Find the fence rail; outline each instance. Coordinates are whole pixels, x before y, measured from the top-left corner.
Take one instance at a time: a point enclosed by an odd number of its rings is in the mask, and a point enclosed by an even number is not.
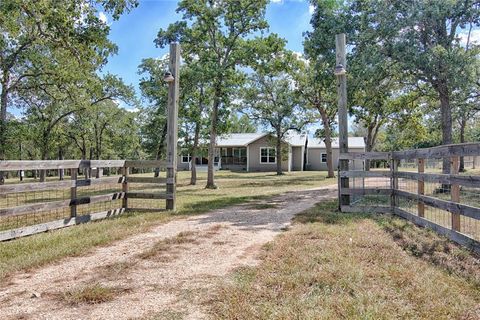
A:
[[[430,148],[384,153],[379,152],[367,153],[353,153],[341,154],[340,158],[352,161],[359,160],[386,160],[389,164],[390,170],[376,171],[339,171],[339,178],[350,178],[350,185],[339,189],[340,196],[346,195],[350,197],[348,203],[341,203],[341,211],[346,212],[386,212],[395,214],[409,220],[418,225],[430,228],[475,251],[480,253],[480,175],[476,172],[472,174],[459,172],[460,157],[480,157],[480,143],[467,143],[441,146]],[[445,158],[450,162],[450,173],[426,172],[425,161],[442,163]],[[413,168],[417,168],[416,172],[406,171]]]
[[[153,177],[154,172],[171,168],[165,161],[147,160],[54,160],[52,161],[0,161],[0,171],[7,172],[18,172],[33,171],[54,171],[59,174],[52,179],[64,179],[55,181],[24,180],[18,183],[9,179],[6,184],[0,186],[0,241],[7,240],[46,231],[65,227],[118,215],[130,210],[137,211],[160,211],[165,210],[165,205],[159,205],[159,200],[175,201],[175,192],[168,192],[168,188],[175,190],[175,177]],[[95,169],[100,170],[107,169],[116,172],[116,175],[103,177],[99,174],[95,179],[88,172]],[[146,207],[144,203],[150,203],[151,207]],[[144,173],[137,171],[149,171]],[[135,169],[137,173],[132,174]]]

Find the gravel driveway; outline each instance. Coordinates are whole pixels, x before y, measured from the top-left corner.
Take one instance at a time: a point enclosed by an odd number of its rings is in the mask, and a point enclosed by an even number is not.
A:
[[[336,189],[323,188],[314,190],[287,193],[273,197],[266,201],[258,201],[213,211],[209,213],[173,221],[156,227],[149,232],[134,236],[105,247],[96,248],[86,256],[67,258],[51,265],[28,272],[15,274],[0,290],[0,310],[2,319],[160,319],[169,318],[206,319],[205,299],[216,280],[238,267],[256,264],[260,248],[289,225],[293,216],[311,207],[321,200],[336,197]],[[94,284],[115,289],[113,298],[107,302],[92,304],[68,300],[68,294]]]

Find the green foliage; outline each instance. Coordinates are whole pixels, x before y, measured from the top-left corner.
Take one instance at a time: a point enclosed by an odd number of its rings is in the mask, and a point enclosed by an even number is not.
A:
[[[247,114],[242,114],[240,115],[235,112],[233,113],[232,113],[229,119],[228,132],[226,133],[253,133],[257,132],[257,127],[253,120],[250,119]]]
[[[133,88],[124,85],[121,79],[109,74],[99,78],[97,71],[106,64],[108,57],[116,52],[117,48],[108,38],[110,27],[99,19],[99,12],[104,11],[116,20],[123,13],[136,6],[137,2],[133,0],[65,1],[42,0],[36,1],[5,0],[0,3],[0,62],[1,110],[0,158],[9,157],[17,158],[15,150],[6,149],[6,140],[13,135],[4,129],[7,120],[6,112],[13,105],[22,109],[25,118],[16,121],[29,127],[29,135],[21,134],[22,143],[29,158],[56,158],[58,149],[69,149],[66,130],[70,125],[71,118],[89,110],[95,104],[118,99],[134,105]],[[8,128],[19,128],[16,124]]]

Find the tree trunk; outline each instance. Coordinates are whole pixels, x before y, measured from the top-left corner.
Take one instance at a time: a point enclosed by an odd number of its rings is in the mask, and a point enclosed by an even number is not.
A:
[[[278,129],[276,135],[276,174],[279,175],[283,175],[282,164],[282,141],[281,134]]]
[[[334,178],[335,176],[334,171],[333,160],[332,143],[331,130],[328,116],[326,110],[320,107],[316,108],[318,109],[321,115],[322,123],[324,127],[324,133],[325,135],[324,140],[326,148],[327,158],[327,163],[328,173],[327,178]]]
[[[438,90],[439,95],[441,111],[442,131],[442,144],[447,145],[452,143],[452,117],[450,105],[449,95],[448,88],[445,81],[438,86],[437,92]],[[450,174],[451,168],[450,157],[445,157],[447,158],[443,158],[442,171],[443,174]],[[449,193],[451,188],[451,184],[442,184],[441,189],[437,190],[442,193]]]
[[[216,143],[217,131],[218,111],[220,103],[220,99],[219,90],[216,91],[216,92],[212,110],[211,118],[211,122],[210,139],[208,151],[208,164],[207,183],[206,188],[213,189],[217,188],[214,181],[214,165],[215,151]]]
[[[6,160],[6,141],[7,119],[7,115],[8,93],[8,89],[7,89],[9,78],[9,73],[5,71],[3,73],[3,80],[1,84],[0,103],[0,160]],[[5,183],[4,172],[0,172],[0,185],[3,185]]]
[[[46,180],[46,175],[47,171],[45,170],[40,170],[39,181],[40,182],[45,182]],[[41,160],[47,160],[47,151],[45,146],[42,151]]]
[[[371,152],[373,148],[373,144],[372,143],[374,126],[371,124],[367,126],[367,135],[365,139],[365,151],[367,152]],[[370,171],[370,159],[365,159],[365,165],[364,170],[366,171]]]
[[[462,117],[460,124],[460,143],[465,143],[465,130],[467,122],[467,120],[464,115],[464,117]],[[459,172],[465,172],[465,165],[464,156],[461,156],[460,159],[459,168]]]
[[[59,180],[64,180],[64,175],[65,169],[59,169]],[[59,149],[59,160],[64,160],[63,151],[61,147]]]
[[[194,138],[194,142],[192,150],[191,159],[191,177],[190,184],[192,185],[196,185],[197,179],[196,165],[196,161],[198,149],[199,140],[200,132],[200,124],[198,121],[196,124]]]
[[[449,94],[448,89],[446,84],[441,84],[438,90],[440,101],[441,110],[442,130],[442,144],[447,145],[452,143],[452,117],[450,105]],[[450,173],[450,158],[443,158],[443,167],[442,171],[445,175]]]

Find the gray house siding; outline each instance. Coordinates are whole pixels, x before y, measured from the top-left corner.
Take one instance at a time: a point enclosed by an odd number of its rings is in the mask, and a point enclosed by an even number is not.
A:
[[[177,170],[180,171],[186,171],[190,170],[190,166],[189,163],[182,163],[182,157],[180,156],[178,156],[177,161]]]
[[[263,137],[251,143],[248,147],[248,171],[254,172],[263,171],[276,171],[277,163],[270,163],[266,164],[260,162],[260,148],[265,147],[272,147],[270,140],[269,142],[269,137]],[[288,160],[282,160],[282,169],[285,171],[289,171],[289,161],[292,159],[290,154]]]
[[[315,171],[324,171],[328,170],[326,162],[321,162],[321,153],[326,154],[326,148],[308,148],[307,155],[307,164],[308,170]],[[333,160],[333,164],[335,169],[338,167],[339,151],[338,149],[333,149],[332,152]],[[363,161],[357,160],[354,163],[354,170],[363,170]],[[350,148],[348,152],[364,152],[364,148]]]
[[[304,148],[303,146],[295,146],[293,147],[292,148],[292,170],[295,171],[303,171]]]

